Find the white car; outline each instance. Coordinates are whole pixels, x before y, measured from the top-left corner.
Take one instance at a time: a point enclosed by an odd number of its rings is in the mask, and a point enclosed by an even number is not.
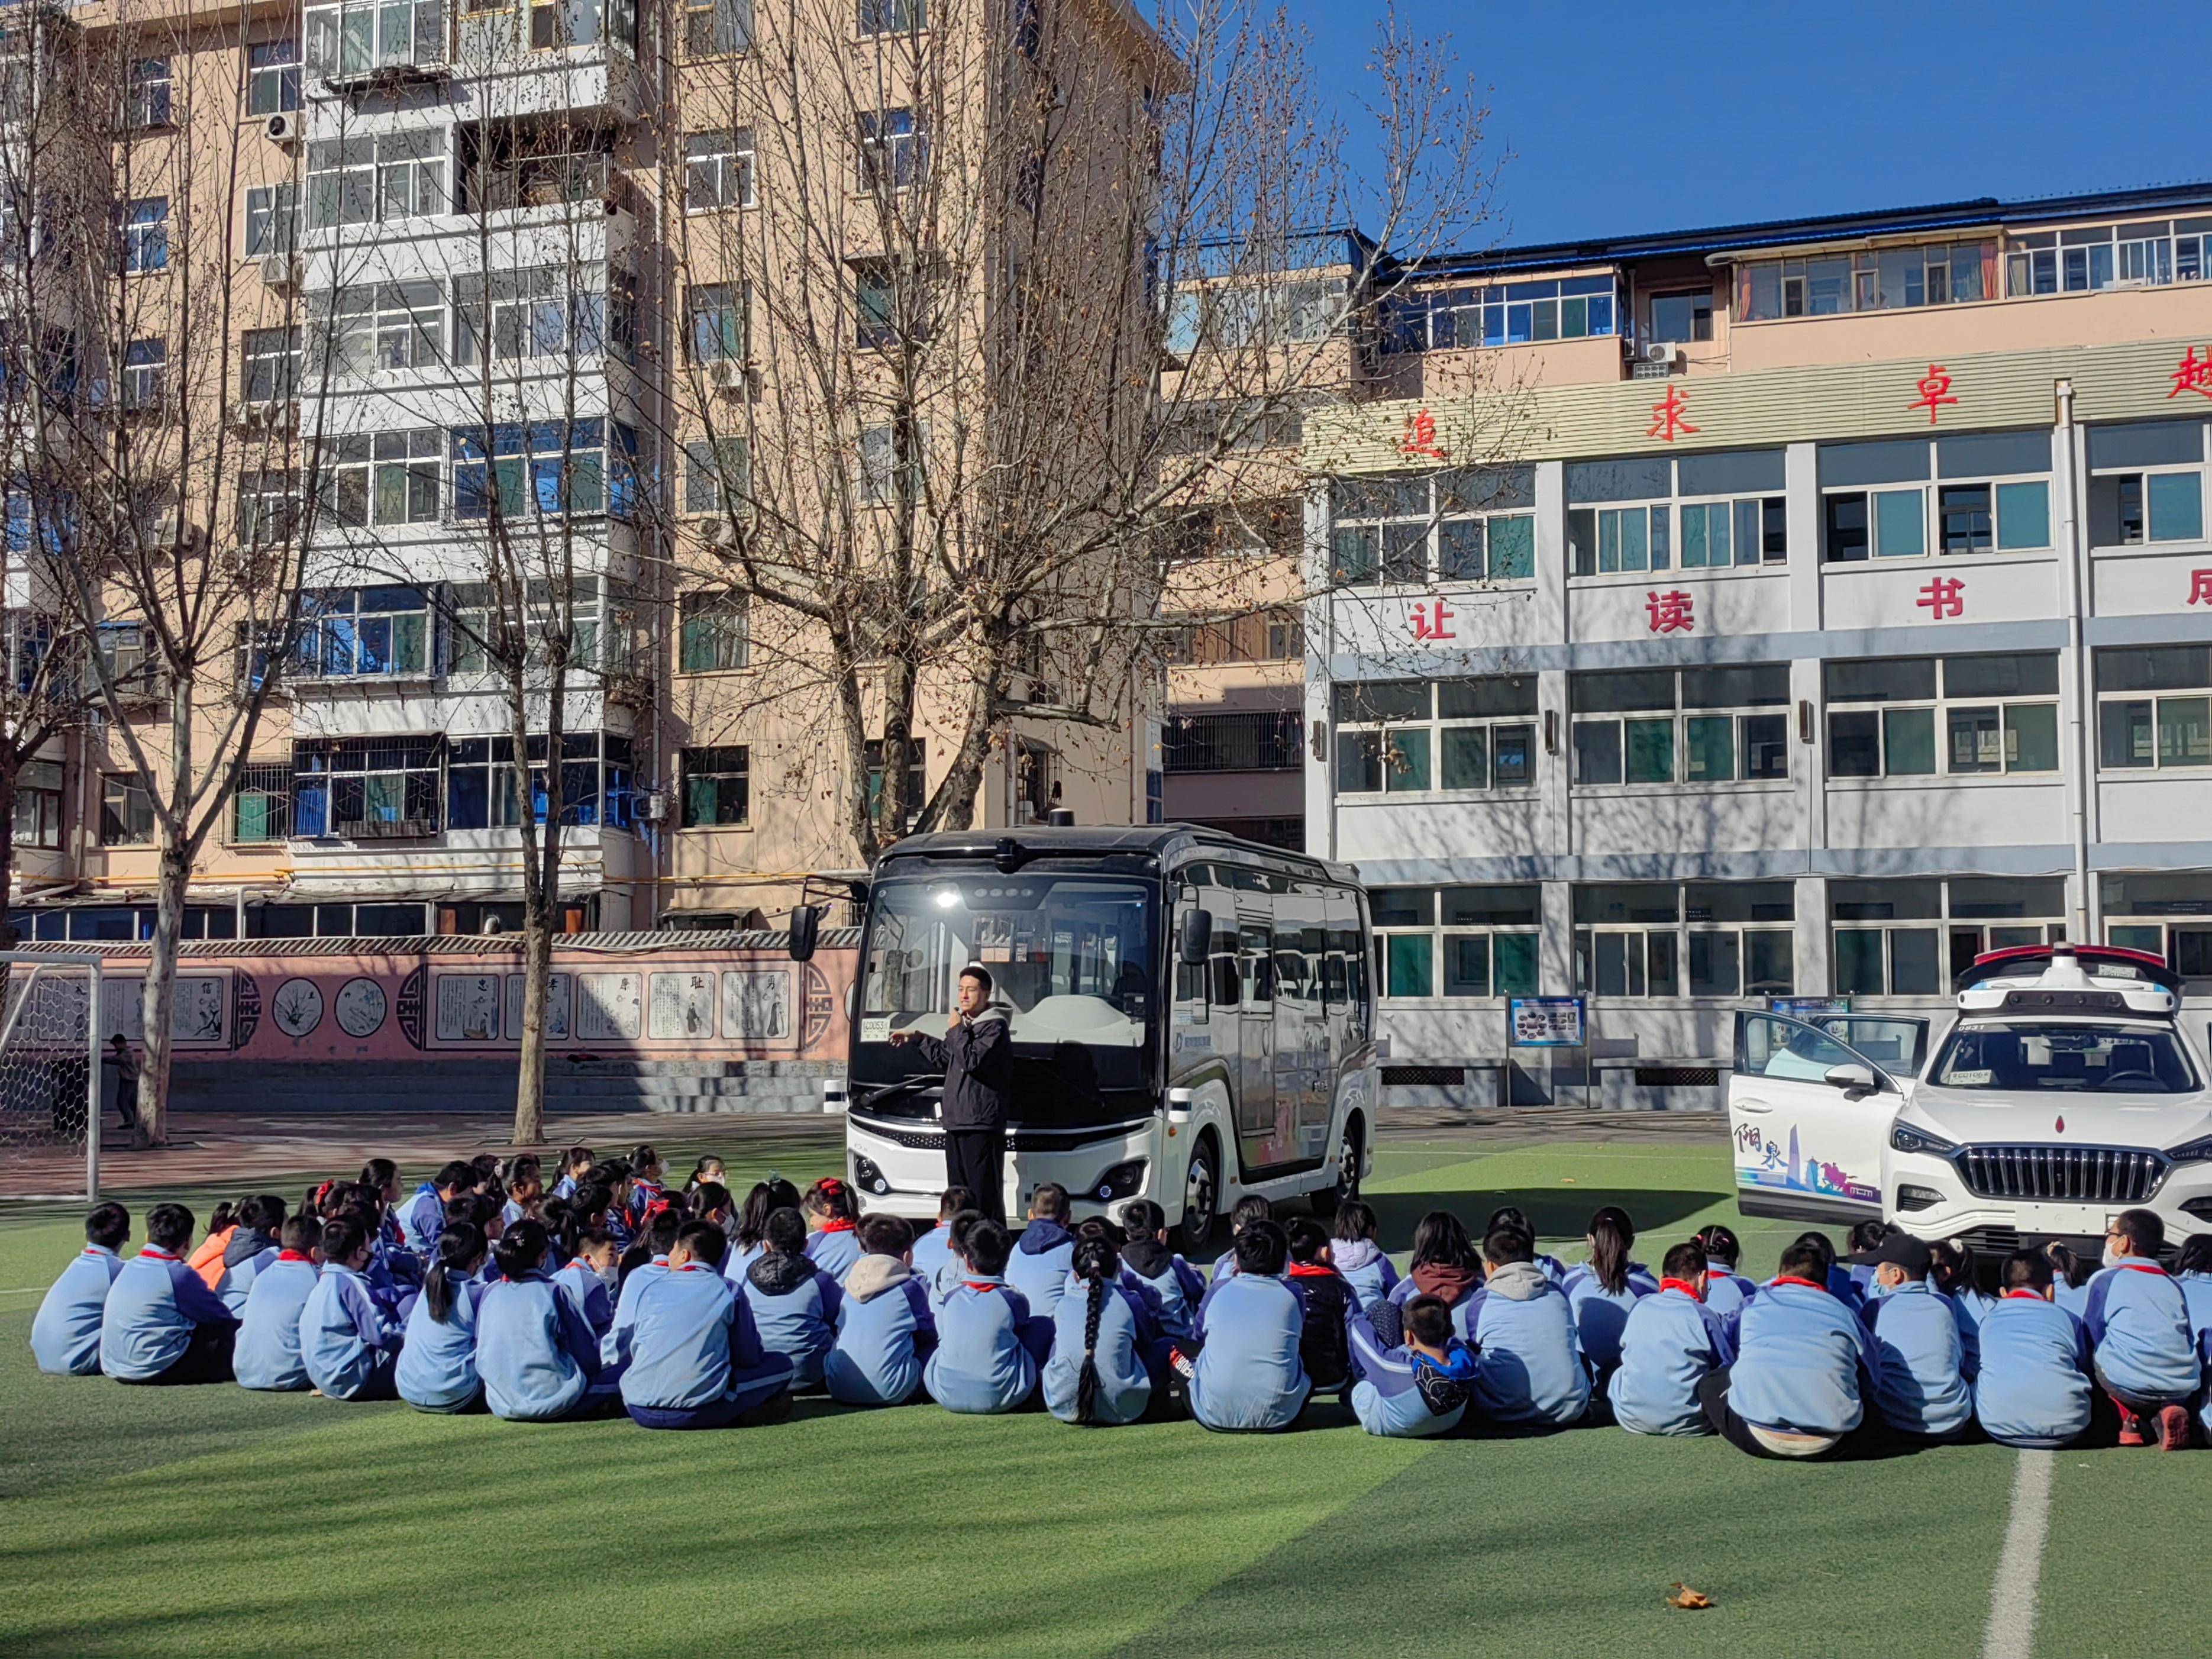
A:
[[[2055,945],[1990,952],[1960,977],[1957,1016],[1929,1052],[1926,1019],[1863,1014],[1786,1015],[1740,1012],[1728,1098],[1739,1206],[1743,1213],[1824,1223],[1893,1220],[1917,1236],[2007,1250],[2056,1238],[2095,1255],[2112,1218],[2131,1206],[2157,1211],[2172,1243],[2212,1229],[2212,1075],[2179,1025],[2182,981],[2157,957],[2120,949]]]

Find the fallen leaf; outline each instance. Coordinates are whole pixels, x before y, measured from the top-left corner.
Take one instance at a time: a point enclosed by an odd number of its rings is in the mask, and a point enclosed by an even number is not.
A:
[[[1675,1593],[1664,1599],[1667,1606],[1686,1610],[1698,1610],[1709,1608],[1714,1605],[1710,1598],[1701,1592],[1680,1583],[1674,1583],[1671,1587]]]

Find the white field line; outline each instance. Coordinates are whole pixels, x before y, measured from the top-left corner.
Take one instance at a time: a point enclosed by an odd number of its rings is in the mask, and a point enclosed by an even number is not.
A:
[[[2041,1559],[2048,1530],[2055,1454],[2045,1449],[2020,1452],[2008,1528],[1992,1589],[1992,1598],[1983,1650],[1984,1659],[2032,1659]]]

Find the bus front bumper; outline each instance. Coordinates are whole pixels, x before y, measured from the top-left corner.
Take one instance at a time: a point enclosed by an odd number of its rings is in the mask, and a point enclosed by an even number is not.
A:
[[[1144,1196],[1165,1203],[1158,1118],[1102,1127],[1095,1136],[1060,1131],[1032,1135],[1018,1127],[1008,1130],[1003,1199],[1009,1216],[1020,1214],[1031,1191],[1042,1182],[1056,1182],[1068,1191],[1076,1216],[1103,1214],[1117,1219],[1128,1200]],[[847,1175],[860,1194],[864,1212],[934,1220],[947,1177],[945,1132],[936,1123],[885,1125],[848,1115]],[[1173,1190],[1180,1204],[1180,1176]],[[1171,1218],[1179,1206],[1167,1204]]]

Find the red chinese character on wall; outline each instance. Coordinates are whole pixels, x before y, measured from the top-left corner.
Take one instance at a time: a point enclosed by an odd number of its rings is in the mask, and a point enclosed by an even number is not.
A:
[[[2170,399],[2185,392],[2191,392],[2212,400],[2212,349],[2201,356],[2193,343],[2186,350],[2172,376],[2172,385],[2166,397]]]
[[[2212,604],[2212,569],[2198,568],[2191,571],[2191,586],[2186,603],[2191,606],[2202,604]]]
[[[1694,630],[1693,595],[1680,590],[1671,590],[1663,593],[1655,591],[1647,592],[1648,631],[1659,634]]]
[[[1679,387],[1670,385],[1662,400],[1650,406],[1654,420],[1644,435],[1671,442],[1681,434],[1695,434],[1700,429],[1689,424],[1682,416],[1687,402]]]
[[[1416,603],[1411,609],[1411,629],[1413,637],[1416,641],[1448,641],[1456,638],[1451,625],[1456,615],[1443,598],[1439,597],[1429,603]]]
[[[1932,580],[1922,589],[1917,603],[1918,606],[1930,611],[1932,620],[1963,616],[1963,580],[1954,577],[1939,577]]]
[[[1437,427],[1434,416],[1428,409],[1425,408],[1407,418],[1406,431],[1401,444],[1401,453],[1407,455],[1440,461],[1448,459],[1448,453],[1438,442]]]
[[[1957,404],[1960,399],[1952,393],[1953,379],[1942,365],[1929,363],[1927,374],[1917,382],[1919,398],[1909,407],[1915,409],[1926,408],[1931,426],[1936,424],[1940,405]]]

